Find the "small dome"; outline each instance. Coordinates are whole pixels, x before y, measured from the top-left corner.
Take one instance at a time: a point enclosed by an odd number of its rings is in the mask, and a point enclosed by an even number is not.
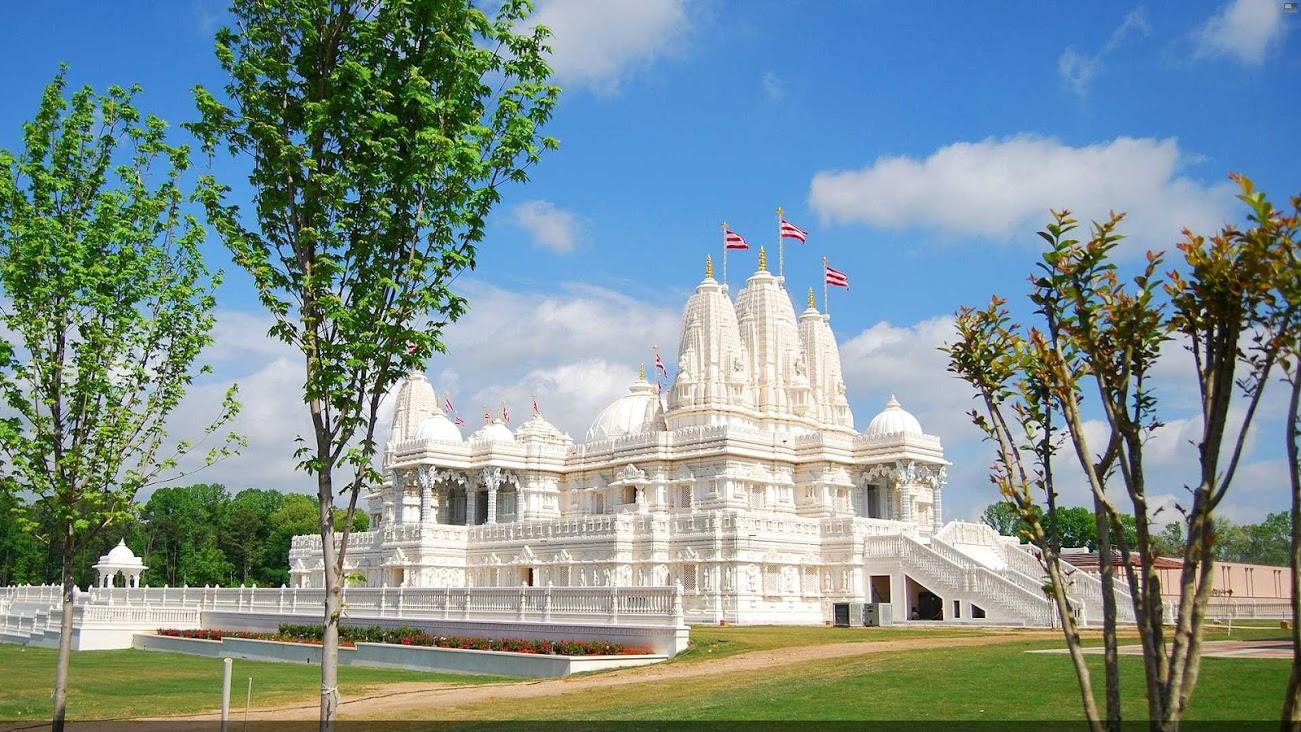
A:
[[[903,435],[920,436],[924,434],[918,420],[910,413],[903,409],[899,402],[892,395],[886,405],[885,409],[873,418],[864,434],[868,438],[880,438]]]
[[[515,441],[514,437],[509,428],[496,419],[490,423],[486,424],[473,433],[470,438],[470,442],[483,443],[494,443],[505,442],[510,443]]]
[[[133,566],[140,565],[142,560],[135,555],[125,544],[124,540],[120,540],[118,544],[105,555],[100,556],[100,564],[119,566]]]
[[[419,440],[431,440],[445,442],[463,442],[464,438],[455,424],[440,411],[421,422],[415,436]]]
[[[661,402],[654,386],[649,383],[642,377],[630,387],[629,392],[606,407],[595,419],[588,431],[587,438],[588,442],[615,438],[630,434],[666,430]]]
[[[539,414],[535,414],[517,429],[514,437],[519,441],[526,441],[537,440],[551,442],[562,442],[570,439],[557,428]]]

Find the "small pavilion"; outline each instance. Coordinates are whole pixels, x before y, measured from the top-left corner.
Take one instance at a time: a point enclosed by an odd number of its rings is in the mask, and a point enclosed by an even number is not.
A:
[[[97,573],[97,587],[112,587],[116,575],[120,572],[125,577],[127,587],[140,587],[140,575],[147,568],[143,563],[125,544],[124,540],[120,540],[118,544],[106,554],[101,556],[93,568]]]

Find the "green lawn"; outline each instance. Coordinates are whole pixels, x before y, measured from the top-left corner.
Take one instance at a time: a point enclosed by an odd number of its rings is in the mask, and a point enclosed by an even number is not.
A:
[[[453,711],[452,718],[611,720],[1041,720],[1069,720],[1081,718],[1079,693],[1072,668],[1066,655],[1024,653],[1029,649],[1059,647],[1057,642],[1013,639],[996,645],[913,651],[819,661],[784,668],[720,675],[703,684],[700,678],[661,681],[643,686],[619,688],[617,694],[581,692],[536,699],[515,707],[477,707]],[[1270,720],[1278,717],[1289,670],[1287,661],[1258,659],[1205,659],[1188,717],[1194,720]],[[1141,658],[1121,657],[1124,717],[1139,720],[1145,716]],[[1101,694],[1102,658],[1090,656],[1097,690]]]
[[[73,652],[70,671],[69,718],[73,720],[175,715],[219,709],[222,668],[221,659],[134,650]],[[48,720],[56,654],[55,650],[0,644],[0,720]],[[234,660],[232,677],[232,707],[243,708],[249,676],[253,678],[252,705],[264,707],[314,699],[320,682],[320,666]],[[439,674],[346,666],[339,669],[341,693],[349,695],[386,684],[404,682],[480,683],[504,680],[496,677]]]

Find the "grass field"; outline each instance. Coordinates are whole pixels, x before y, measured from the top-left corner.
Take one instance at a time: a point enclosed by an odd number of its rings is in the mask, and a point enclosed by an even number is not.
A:
[[[135,650],[74,652],[70,668],[69,719],[115,719],[131,717],[172,715],[216,709],[220,704],[222,665],[221,659]],[[0,720],[26,720],[49,719],[56,654],[55,650],[0,644]],[[243,708],[249,676],[253,678],[253,705],[265,707],[313,698],[320,682],[320,666],[235,660],[232,668],[232,707]],[[339,668],[340,688],[343,695],[354,695],[386,684],[416,681],[444,681],[458,683],[479,683],[503,680],[492,677],[438,674],[345,666]]]
[[[1061,641],[1004,631],[952,627],[849,629],[814,627],[697,627],[692,628],[693,647],[667,666],[694,667],[741,653],[844,642],[874,642],[1002,634],[996,645],[921,649],[817,660],[790,665],[683,678],[542,696],[517,704],[483,703],[458,707],[453,694],[418,716],[444,719],[585,720],[1068,720],[1080,718],[1078,689],[1068,657],[1063,654],[1028,654],[1026,650],[1061,647]],[[78,652],[73,655],[69,717],[75,720],[176,715],[214,709],[218,705],[221,661],[193,656],[129,651]],[[1284,659],[1205,659],[1188,718],[1212,720],[1276,719],[1290,666]],[[36,720],[48,716],[55,651],[0,644],[0,720]],[[313,699],[320,679],[318,666],[235,661],[232,705],[241,709],[248,676],[253,676],[253,707],[269,708]],[[499,683],[505,679],[348,667],[340,667],[341,693],[350,698],[402,682]],[[1144,712],[1141,658],[1121,657],[1126,719],[1142,719]],[[1276,626],[1234,627],[1233,639],[1282,637],[1284,633]],[[1101,694],[1101,657],[1088,657]],[[1208,631],[1207,640],[1225,638],[1223,628]],[[1085,642],[1100,643],[1095,632]]]
[[[1061,646],[1054,642],[1014,640],[996,645],[893,653],[820,661],[788,667],[734,674],[702,684],[701,679],[668,680],[649,685],[619,688],[616,694],[574,693],[541,698],[516,707],[454,709],[452,718],[611,720],[991,720],[1055,721],[1081,719],[1079,690],[1067,656],[1054,654],[1028,654],[1027,650]],[[1277,720],[1290,666],[1286,661],[1257,659],[1205,659],[1188,716],[1191,720]],[[1120,658],[1125,719],[1145,718],[1142,661],[1134,657]],[[1102,658],[1093,655],[1088,659],[1101,695]]]

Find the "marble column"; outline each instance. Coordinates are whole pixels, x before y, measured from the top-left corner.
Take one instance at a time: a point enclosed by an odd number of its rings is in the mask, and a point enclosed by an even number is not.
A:
[[[464,526],[473,526],[475,523],[476,504],[475,495],[475,484],[473,480],[467,480],[465,487],[465,501]]]
[[[417,474],[417,479],[420,490],[420,515],[419,519],[422,524],[427,524],[431,522],[431,512],[433,500],[432,491],[433,481],[433,471],[428,468],[421,468]]]
[[[932,514],[932,528],[934,533],[938,533],[943,526],[942,507],[942,490],[947,482],[947,471],[945,467],[941,467],[936,478],[933,489]]]

